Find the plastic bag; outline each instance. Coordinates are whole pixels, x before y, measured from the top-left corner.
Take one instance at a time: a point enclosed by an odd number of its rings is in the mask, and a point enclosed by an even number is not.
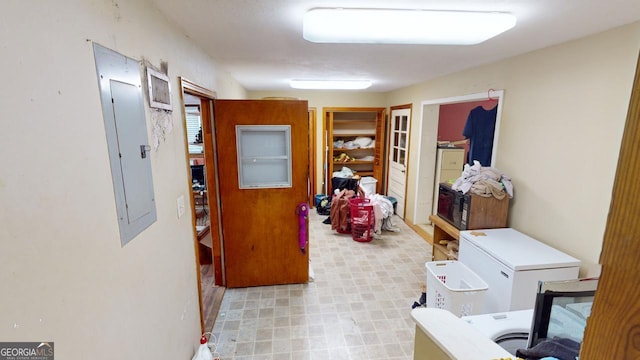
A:
[[[215,351],[215,344],[214,347],[214,352],[210,349],[207,342],[206,333],[202,335],[200,341],[200,345],[191,360],[219,360],[220,358]]]
[[[324,196],[319,202],[316,208],[318,214],[321,215],[330,215],[331,203],[332,198],[328,196]]]

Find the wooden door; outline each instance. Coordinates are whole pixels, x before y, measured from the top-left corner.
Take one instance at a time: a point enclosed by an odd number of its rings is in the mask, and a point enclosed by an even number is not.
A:
[[[406,189],[409,139],[410,130],[411,107],[407,108],[391,108],[391,114],[388,153],[388,172],[387,195],[396,198],[397,202],[396,209],[396,214],[400,217],[404,219],[404,209]]]
[[[307,101],[282,100],[215,100],[214,106],[219,170],[219,190],[221,206],[225,275],[227,287],[242,287],[280,284],[303,283],[308,282],[308,248],[302,251],[299,242],[299,219],[296,210],[298,205],[309,200],[308,185],[309,153],[308,135],[309,129]]]

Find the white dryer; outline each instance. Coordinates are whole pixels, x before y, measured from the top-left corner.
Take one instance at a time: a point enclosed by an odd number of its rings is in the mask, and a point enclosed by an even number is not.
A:
[[[483,334],[513,355],[515,355],[517,349],[527,349],[528,340],[532,325],[532,321],[534,310],[530,309],[528,310],[522,310],[498,313],[475,315],[462,317],[462,319],[472,325]]]

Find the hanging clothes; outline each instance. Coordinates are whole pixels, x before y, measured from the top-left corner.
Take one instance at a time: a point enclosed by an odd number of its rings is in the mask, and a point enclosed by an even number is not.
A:
[[[468,116],[462,135],[466,138],[470,139],[469,151],[468,156],[467,163],[472,164],[474,160],[479,161],[482,166],[491,166],[491,161],[493,144],[497,111],[497,105],[488,111],[481,106],[478,106],[471,110]]]

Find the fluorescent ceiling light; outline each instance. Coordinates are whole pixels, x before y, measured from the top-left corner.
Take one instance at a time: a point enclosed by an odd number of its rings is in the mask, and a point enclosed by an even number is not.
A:
[[[358,90],[365,89],[371,86],[372,82],[369,80],[291,80],[290,85],[292,88],[299,89],[311,89],[334,90]]]
[[[318,8],[308,11],[305,15],[303,21],[303,37],[309,41],[319,43],[378,43],[471,45],[480,43],[514,27],[517,19],[511,14],[495,12],[446,11],[378,9],[338,9]]]

